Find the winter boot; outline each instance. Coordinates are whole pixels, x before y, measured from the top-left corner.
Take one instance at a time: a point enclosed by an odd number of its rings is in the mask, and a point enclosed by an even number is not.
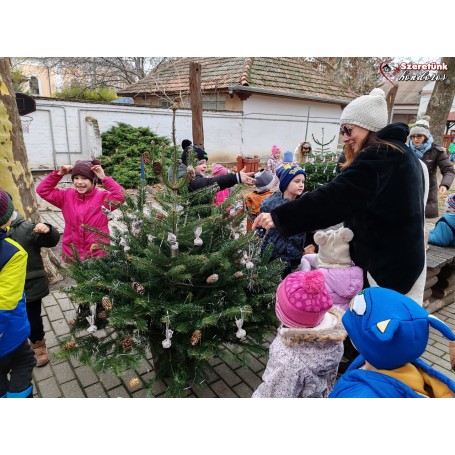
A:
[[[31,346],[35,353],[36,363],[36,367],[41,367],[45,365],[49,362],[49,353],[47,349],[45,341],[46,341],[44,337],[43,340],[32,343]]]

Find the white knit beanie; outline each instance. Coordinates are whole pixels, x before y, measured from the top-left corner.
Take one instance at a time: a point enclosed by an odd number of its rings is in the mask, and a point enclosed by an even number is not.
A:
[[[317,255],[318,255],[318,267],[329,268],[346,268],[351,266],[351,259],[349,249],[349,243],[353,238],[354,235],[351,229],[343,227],[336,230],[317,231],[314,235],[314,241],[319,247]]]
[[[342,112],[340,121],[341,125],[346,124],[350,124],[359,126],[375,133],[387,125],[388,117],[387,104],[385,98],[385,93],[381,88],[376,88],[371,91],[369,95],[365,95],[355,99],[346,106]]]
[[[417,121],[410,131],[410,135],[419,134],[423,134],[428,140],[430,133],[429,126],[429,122],[432,118],[429,116],[424,116],[419,120]]]

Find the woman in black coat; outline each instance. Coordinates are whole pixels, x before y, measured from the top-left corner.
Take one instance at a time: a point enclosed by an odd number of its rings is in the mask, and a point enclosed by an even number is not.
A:
[[[269,214],[264,213],[257,217],[252,227],[277,228],[281,235],[286,237],[310,230],[322,229],[342,222],[354,232],[354,237],[350,244],[351,259],[364,270],[364,286],[381,286],[406,294],[422,305],[426,273],[424,234],[424,205],[427,177],[424,167],[414,153],[405,144],[410,129],[403,123],[387,124],[387,108],[384,91],[375,88],[370,94],[355,99],[343,110],[341,118],[341,132],[345,146],[346,162],[341,164],[343,171],[329,183],[305,194],[300,198],[276,208]]]

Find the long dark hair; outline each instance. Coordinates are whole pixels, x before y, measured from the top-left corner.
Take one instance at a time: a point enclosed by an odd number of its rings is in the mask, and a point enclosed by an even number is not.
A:
[[[383,144],[387,146],[392,148],[392,149],[401,153],[404,153],[403,149],[394,144],[390,142],[379,138],[375,132],[369,131],[369,132],[364,141],[359,152],[359,153],[368,146],[375,145]],[[350,165],[353,161],[356,156],[350,145],[346,143],[343,151],[346,159],[346,161],[339,163],[339,168],[343,169]]]

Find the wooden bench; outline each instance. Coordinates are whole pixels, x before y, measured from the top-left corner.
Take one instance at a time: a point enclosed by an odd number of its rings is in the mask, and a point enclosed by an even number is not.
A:
[[[432,313],[454,302],[455,300],[455,247],[440,247],[428,244],[427,252],[427,273],[423,301],[423,307]]]

